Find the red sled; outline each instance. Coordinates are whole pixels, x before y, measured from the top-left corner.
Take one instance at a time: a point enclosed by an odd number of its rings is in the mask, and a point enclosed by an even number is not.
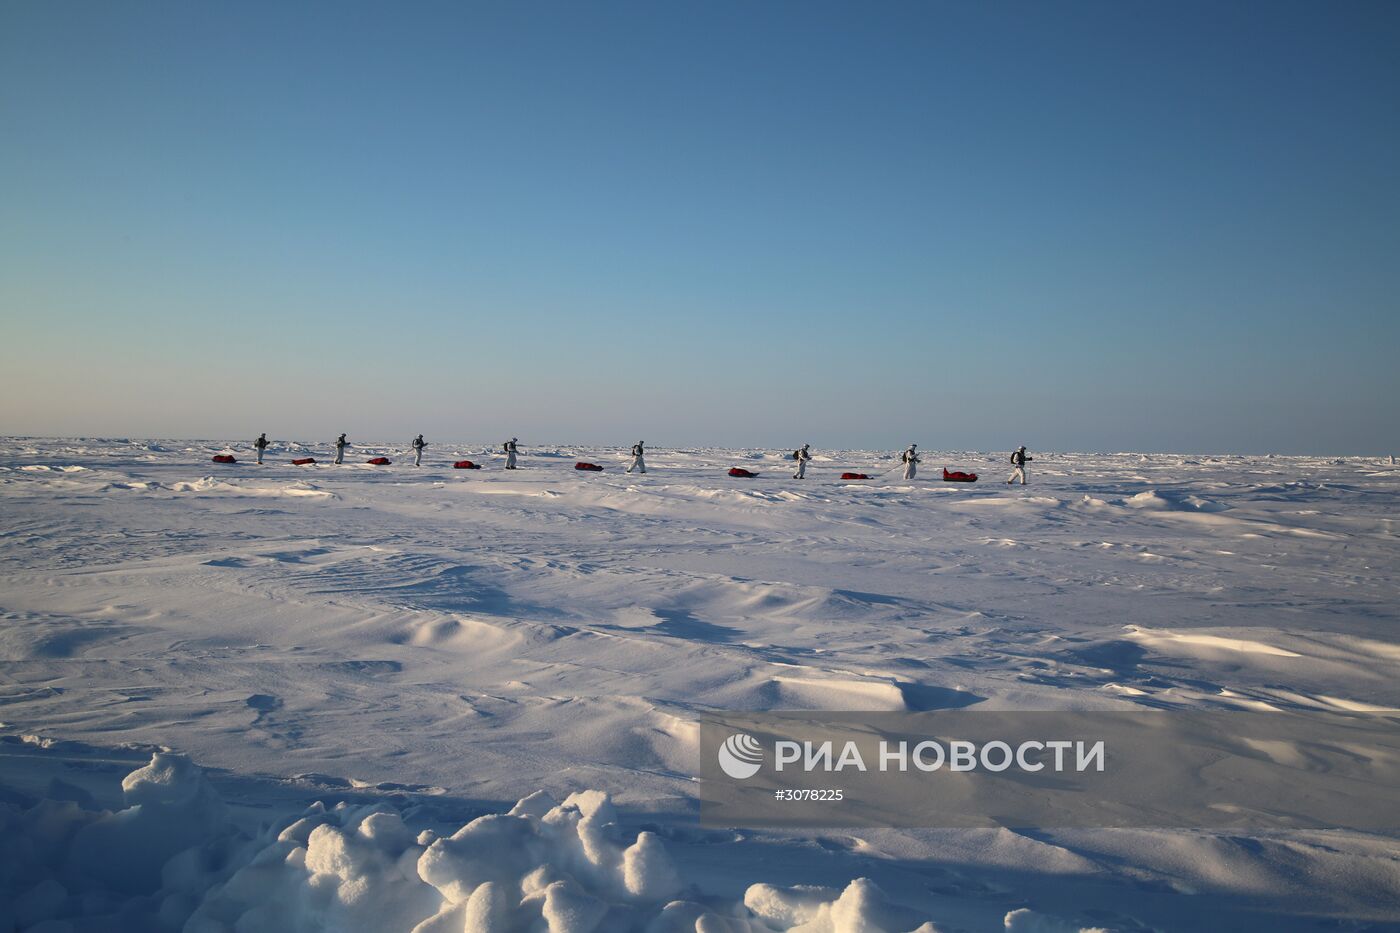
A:
[[[728,475],[732,477],[747,478],[755,478],[758,474],[742,468],[735,467],[728,470]]]
[[[461,460],[455,462],[453,465],[455,469],[481,469],[480,465],[476,464],[470,460]]]
[[[367,461],[368,464],[378,466],[391,464],[391,459],[381,456],[379,457],[372,458]]]
[[[978,475],[974,473],[969,473],[962,471],[950,471],[945,467],[943,471],[943,480],[953,482],[976,482],[978,479]]]
[[[842,474],[840,478],[844,480],[863,480],[870,479],[868,475],[863,473],[847,472]]]
[[[315,458],[308,457],[295,459],[290,462],[294,465],[304,465],[315,464],[316,462]]]
[[[599,465],[587,462],[580,461],[575,463],[574,470],[584,471],[601,472],[604,468]]]
[[[224,464],[232,464],[237,462],[235,457],[231,455],[216,455],[212,457],[212,462]]]

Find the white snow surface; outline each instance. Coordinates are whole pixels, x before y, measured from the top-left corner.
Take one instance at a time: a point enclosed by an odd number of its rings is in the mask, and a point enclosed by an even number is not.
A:
[[[355,446],[337,468],[326,444],[275,443],[258,467],[246,442],[0,439],[0,929],[747,931],[1388,929],[1400,914],[1400,845],[1393,836],[1334,831],[1239,834],[1138,830],[862,830],[857,834],[703,830],[696,822],[697,719],[710,709],[1400,709],[1399,469],[1373,459],[1033,453],[1029,487],[1007,487],[1007,454],[926,451],[919,480],[900,480],[895,452],[819,452],[800,482],[781,452],[649,449],[647,475],[625,475],[626,449],[522,445],[521,470],[506,472],[489,446],[433,444],[416,470],[407,444]],[[942,465],[981,473],[978,484],[941,483]],[[605,473],[575,473],[574,459],[604,464]],[[750,481],[724,475],[735,464],[761,473]],[[870,473],[873,481],[841,482],[842,470]],[[486,469],[451,470],[465,456]]]

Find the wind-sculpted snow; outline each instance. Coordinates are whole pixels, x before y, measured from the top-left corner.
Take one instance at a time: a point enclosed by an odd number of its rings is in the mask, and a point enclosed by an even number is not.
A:
[[[0,923],[2,929],[64,929],[183,930],[187,933],[341,931],[345,933],[590,933],[598,931],[763,933],[788,930],[825,933],[935,929],[914,911],[894,904],[868,879],[853,880],[843,891],[754,883],[739,902],[710,896],[682,878],[655,832],[623,832],[607,793],[579,791],[558,802],[541,792],[522,799],[509,812],[480,816],[448,835],[409,828],[399,813],[384,805],[314,804],[303,813],[250,833],[239,827],[200,770],[181,754],[159,753],[123,781],[124,806],[114,811],[98,809],[86,797],[0,803],[0,831],[6,843],[0,859]]]
[[[310,930],[357,922],[327,906],[364,888],[361,911],[417,904],[426,919],[455,897],[449,928],[506,908],[589,918],[602,906],[667,930],[758,922],[843,930],[846,916],[878,917],[878,929],[910,929],[931,918],[948,929],[1297,930],[1387,922],[1400,913],[1400,864],[1393,836],[1295,831],[1259,838],[1165,831],[862,831],[861,836],[696,828],[698,725],[710,711],[980,709],[1386,711],[1400,710],[1400,470],[1380,459],[1033,453],[1028,487],[1006,486],[1008,452],[924,451],[920,478],[904,482],[895,451],[817,451],[802,482],[792,478],[792,440],[772,450],[648,449],[648,474],[625,474],[626,450],[523,443],[519,471],[505,472],[496,446],[429,441],[423,468],[413,468],[404,443],[358,443],[340,468],[326,443],[276,440],[259,467],[247,442],[0,438],[0,737],[0,781],[40,806],[23,825],[62,829],[39,846],[127,852],[115,861],[62,862],[93,886],[59,895],[60,874],[30,878],[20,900],[116,913],[124,884],[194,875],[170,911],[253,909],[256,889],[277,890]],[[220,818],[199,794],[131,812],[116,799],[86,810],[50,781],[98,792],[138,766],[129,749],[177,748],[205,767],[226,804]],[[484,814],[490,826],[534,826],[531,844],[571,885],[510,862],[510,877],[465,888],[474,842],[449,842],[459,827]],[[589,862],[579,825],[567,859],[545,811],[505,818],[511,801],[539,787],[561,802],[591,789],[608,793],[621,817]],[[282,828],[316,798],[330,803],[319,845],[260,836],[260,819]],[[162,809],[208,842],[196,866],[169,853],[189,842],[135,814]],[[681,888],[655,897],[645,867],[658,847],[668,853]],[[978,483],[942,483],[940,466],[979,473]],[[566,810],[583,822],[596,798],[578,796]],[[428,829],[444,840],[431,860],[417,836]],[[304,848],[317,882],[285,857]],[[246,900],[223,882],[246,869]],[[255,913],[243,930],[277,929]],[[761,474],[741,481],[726,475],[736,465]],[[600,474],[573,470],[580,459],[606,467]],[[170,786],[200,783],[172,770]]]

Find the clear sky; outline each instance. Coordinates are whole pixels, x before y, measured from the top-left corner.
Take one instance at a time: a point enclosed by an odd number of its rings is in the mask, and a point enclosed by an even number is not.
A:
[[[1400,451],[1400,3],[1392,2],[642,2],[131,2],[0,0],[0,433],[216,437],[437,437],[609,443],[855,446],[1274,452],[1378,453]]]

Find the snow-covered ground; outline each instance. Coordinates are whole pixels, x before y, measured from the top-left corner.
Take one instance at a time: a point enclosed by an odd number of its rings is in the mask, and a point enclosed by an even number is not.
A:
[[[484,447],[433,445],[419,470],[404,446],[358,447],[336,468],[325,445],[275,444],[261,467],[243,442],[231,467],[209,462],[224,443],[0,439],[0,813],[7,846],[0,860],[0,930],[63,915],[82,928],[234,930],[321,929],[441,929],[758,930],[971,929],[1265,930],[1385,928],[1400,915],[1400,844],[1393,836],[1314,831],[1261,836],[1144,830],[887,830],[818,834],[704,830],[696,824],[697,716],[707,709],[1260,709],[1377,711],[1400,708],[1400,469],[1375,459],[1033,453],[1029,487],[1006,487],[1006,455],[926,452],[920,478],[903,482],[890,452],[820,453],[799,482],[779,454],[705,449],[651,451],[648,475],[626,475],[621,451],[572,447],[526,448],[515,473]],[[977,485],[940,482],[943,465],[981,472]],[[606,465],[601,475],[573,471],[576,458]],[[486,465],[480,472],[450,469],[464,455]],[[735,464],[762,474],[750,481],[724,475]],[[863,483],[837,479],[848,468],[877,477]]]

